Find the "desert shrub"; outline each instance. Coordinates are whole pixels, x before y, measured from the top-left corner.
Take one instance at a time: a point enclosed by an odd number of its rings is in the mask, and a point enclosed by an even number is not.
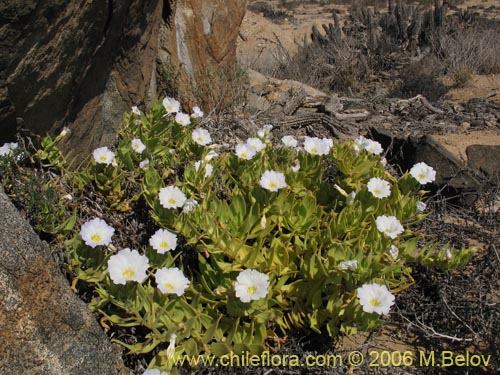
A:
[[[285,12],[278,9],[272,5],[266,2],[262,1],[258,1],[249,4],[247,9],[255,13],[261,13],[264,17],[268,18],[274,22],[281,22],[286,18],[291,16]]]
[[[497,47],[500,42],[500,35],[498,30],[469,30],[465,29],[453,34],[444,34],[440,35],[438,44],[435,46],[436,54],[439,58],[446,72],[452,76],[457,84],[464,84],[471,77],[473,73],[480,74],[495,74],[500,73],[500,52]]]
[[[60,172],[60,180],[53,184],[66,187],[61,193],[71,197],[72,205],[59,207],[68,217],[60,224],[59,241],[65,245],[69,270],[74,276],[73,286],[82,285],[93,292],[89,307],[102,316],[101,324],[123,328],[137,328],[139,342],[131,343],[115,339],[133,354],[151,355],[150,367],[169,369],[184,355],[261,353],[272,340],[280,341],[289,331],[300,329],[337,335],[340,331],[349,334],[374,328],[382,323],[394,300],[394,294],[412,285],[412,263],[436,265],[445,269],[461,266],[469,257],[471,252],[421,243],[421,235],[411,228],[425,217],[421,184],[432,183],[436,171],[422,162],[398,178],[385,169],[381,145],[361,137],[354,141],[334,142],[330,139],[306,138],[300,149],[292,136],[273,143],[269,125],[228,153],[216,148],[209,133],[196,122],[202,112],[196,107],[192,116],[179,112],[180,104],[169,97],[144,113],[135,108],[124,116],[124,123],[116,145],[95,149],[87,165],[74,171],[68,170],[54,140],[46,138],[35,156],[47,167]],[[1,146],[1,162],[8,166],[12,159],[14,146]]]
[[[278,78],[297,80],[312,86],[326,90],[345,91],[349,88],[355,88],[359,83],[363,81],[370,72],[370,68],[362,52],[358,47],[355,39],[347,38],[340,43],[321,45],[317,43],[310,44],[306,43],[300,46],[296,55],[282,54],[278,67],[274,70],[273,75]]]
[[[401,82],[399,86],[393,94],[397,96],[406,97],[412,97],[420,94],[432,101],[438,100],[440,98],[446,93],[447,89],[441,79],[443,73],[443,69],[436,58],[432,56],[428,56],[421,61],[414,62],[402,69],[399,75]]]

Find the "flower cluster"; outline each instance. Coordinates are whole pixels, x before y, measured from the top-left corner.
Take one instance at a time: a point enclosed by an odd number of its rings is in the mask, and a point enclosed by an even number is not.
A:
[[[435,180],[435,170],[421,162],[401,177],[392,176],[386,168],[381,144],[361,136],[352,142],[334,142],[330,138],[284,136],[274,141],[268,124],[227,153],[225,145],[214,144],[211,135],[197,120],[205,115],[199,107],[193,107],[191,116],[182,112],[181,102],[167,97],[162,102],[152,103],[151,112],[143,113],[136,107],[127,115],[118,145],[113,145],[114,152],[104,146],[94,150],[90,176],[97,182],[93,186],[111,197],[102,215],[116,207],[126,214],[147,204],[148,221],[143,227],[149,234],[133,235],[141,242],[126,242],[118,249],[111,243],[114,236],[127,241],[127,236],[115,236],[115,230],[102,219],[92,219],[83,224],[75,241],[75,265],[88,254],[99,254],[98,259],[79,264],[78,274],[90,281],[99,280],[99,294],[94,303],[99,310],[105,303],[114,304],[113,324],[128,326],[136,325],[156,328],[150,333],[157,353],[145,373],[163,375],[162,370],[170,370],[170,360],[174,354],[205,352],[228,352],[240,346],[262,351],[270,331],[276,327],[285,332],[292,326],[324,330],[334,337],[339,331],[366,330],[381,322],[380,316],[390,312],[395,300],[393,292],[407,286],[412,275],[407,261],[423,259],[424,250],[415,251],[417,242],[410,224],[421,220],[426,207],[419,186]],[[441,258],[454,261],[459,255],[451,250]],[[149,343],[142,342],[131,349],[145,351]],[[108,215],[105,220],[116,222],[118,216]],[[110,181],[122,181],[121,186],[111,185]],[[152,222],[158,226],[149,233]],[[336,307],[342,301],[342,314]],[[118,168],[101,167],[116,164]]]

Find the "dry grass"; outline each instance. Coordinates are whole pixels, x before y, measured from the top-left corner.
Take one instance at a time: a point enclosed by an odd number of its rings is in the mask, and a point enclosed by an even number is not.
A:
[[[435,46],[435,52],[446,72],[452,76],[457,86],[463,85],[469,81],[473,74],[496,74],[500,73],[500,51],[498,47],[500,44],[500,27],[496,29],[463,30],[452,34],[444,34],[439,36],[438,42]]]

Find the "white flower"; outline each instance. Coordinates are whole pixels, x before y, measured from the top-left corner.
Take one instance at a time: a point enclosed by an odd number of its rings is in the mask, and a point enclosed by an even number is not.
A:
[[[445,252],[447,259],[451,259],[452,257],[452,253],[450,249],[448,247],[446,250],[446,254]]]
[[[82,238],[87,245],[93,248],[100,245],[107,245],[111,243],[111,238],[114,233],[114,228],[108,225],[103,219],[95,218],[83,224],[80,231]]]
[[[209,177],[211,176],[213,172],[213,168],[212,164],[208,163],[205,166],[205,173],[204,177]]]
[[[391,193],[391,191],[390,186],[388,182],[382,179],[374,177],[369,180],[367,185],[369,192],[371,192],[373,196],[380,199],[382,198],[389,197]]]
[[[182,126],[186,126],[190,124],[191,122],[189,115],[186,114],[181,112],[178,112],[175,117],[175,122],[176,122]]]
[[[358,268],[358,264],[357,260],[346,260],[348,261],[343,261],[339,263],[339,268],[343,270],[355,270]]]
[[[18,148],[19,144],[18,146],[18,142],[13,142],[9,143],[6,143],[6,144],[9,148],[10,150],[14,150]]]
[[[427,204],[425,202],[419,201],[416,204],[416,208],[417,212],[421,213],[425,211],[427,206]]]
[[[333,140],[330,138],[322,138],[321,140],[324,144],[330,148],[333,147]]]
[[[12,150],[10,146],[10,143],[6,143],[0,147],[0,156],[6,156],[12,153]]]
[[[116,158],[117,157],[114,157],[111,163],[111,164],[113,167],[117,167],[118,165]]]
[[[383,164],[381,165],[385,167],[387,164],[387,159],[384,157],[383,157],[380,159],[380,163]]]
[[[356,193],[355,191],[351,191],[351,194],[350,192],[346,199],[346,203],[348,204],[352,204],[354,201],[356,197]]]
[[[167,187],[160,189],[159,195],[159,199],[161,204],[164,208],[175,208],[182,207],[186,200],[186,197],[182,191],[178,187],[172,186],[167,186]]]
[[[391,245],[389,252],[389,253],[394,260],[396,260],[398,258],[399,254],[399,250],[395,245]]]
[[[142,115],[141,114],[141,112],[137,106],[132,106],[131,111],[132,109],[132,113],[138,116]]]
[[[363,136],[360,136],[354,140],[354,148],[356,152],[358,152],[364,149],[367,145],[369,140]]]
[[[205,161],[209,161],[218,156],[220,156],[215,152],[216,151],[210,150],[206,156],[204,158]]]
[[[195,128],[192,133],[192,137],[193,141],[203,146],[210,144],[212,141],[210,134],[207,130],[200,128]]]
[[[167,112],[167,114],[176,113],[180,111],[180,102],[174,99],[169,97],[165,97],[162,103],[164,107]]]
[[[265,125],[264,124],[263,128],[259,129],[257,133],[260,138],[263,139],[270,139],[272,138],[270,133],[273,128],[273,126],[269,124]]]
[[[261,218],[260,223],[260,227],[262,230],[266,229],[267,225],[267,219],[265,213],[264,213]]]
[[[106,147],[102,147],[95,149],[93,152],[93,156],[96,163],[109,165],[113,163],[115,156],[115,154]]]
[[[60,131],[59,137],[63,138],[64,137],[71,133],[71,131],[68,127],[64,127],[61,132]]]
[[[383,149],[380,143],[376,141],[368,140],[367,139],[367,143],[365,146],[365,150],[375,155],[378,155],[382,153],[383,151]]]
[[[255,138],[248,138],[246,142],[247,144],[257,152],[259,152],[265,148],[266,146],[259,138]]]
[[[139,167],[142,169],[144,169],[148,167],[150,163],[149,159],[146,159],[144,160],[139,163]]]
[[[197,106],[194,106],[192,109],[193,113],[191,115],[192,118],[202,118],[204,115],[203,111]]]
[[[326,155],[329,153],[333,143],[331,139],[325,139],[327,138],[320,139],[316,137],[306,137],[304,141],[304,148],[309,154],[316,155]]]
[[[175,148],[171,148],[167,151],[170,152],[168,153],[172,155],[176,153],[176,149]]]
[[[300,169],[300,163],[298,160],[295,165],[290,167],[290,170],[295,173],[297,173]]]
[[[157,270],[155,276],[156,283],[160,291],[165,294],[175,294],[178,296],[183,296],[185,289],[189,287],[190,282],[178,268],[174,267],[175,268],[162,268]]]
[[[377,229],[382,233],[393,239],[395,239],[399,234],[403,233],[404,229],[403,227],[397,218],[393,216],[382,215],[382,216],[377,217],[376,222]]]
[[[264,189],[269,190],[275,192],[282,188],[284,188],[287,186],[284,174],[280,172],[266,170],[263,174],[260,180],[260,184]]]
[[[237,144],[235,147],[235,152],[238,157],[242,159],[249,160],[253,158],[256,154],[256,151],[251,147],[247,144],[243,144]]]
[[[68,201],[73,201],[73,196],[71,194],[67,194],[63,196],[60,198]]]
[[[167,230],[163,229],[158,229],[151,237],[149,240],[149,243],[153,249],[157,251],[160,254],[164,254],[168,251],[175,249],[177,245],[177,235]]]
[[[167,360],[171,358],[175,355],[175,347],[177,335],[174,333],[170,335],[170,341],[166,351],[166,354]]]
[[[168,373],[167,372],[163,372],[158,369],[148,369],[141,375],[168,375]]]
[[[243,302],[249,302],[252,300],[257,300],[263,298],[265,298],[268,292],[269,282],[269,277],[261,272],[251,269],[246,269],[239,274],[236,280],[235,287],[235,292],[237,297]]]
[[[436,172],[433,168],[422,162],[416,164],[411,168],[410,173],[420,184],[426,184],[434,181],[436,176]]]
[[[198,203],[195,199],[189,198],[191,199],[187,199],[183,207],[183,212],[186,213],[191,212],[197,205],[198,207]]]
[[[210,163],[206,163],[208,164],[205,164],[205,173],[204,177],[209,177],[212,175],[213,171],[213,167]],[[195,161],[194,166],[195,170],[198,171],[202,163],[202,161],[200,160],[196,162]]]
[[[363,149],[373,154],[378,155],[382,153],[383,149],[380,143],[366,138],[364,136],[360,136],[354,140],[354,147],[357,153]]]
[[[120,284],[124,285],[128,281],[134,281],[140,283],[147,278],[146,272],[149,267],[149,263],[148,258],[144,255],[140,255],[137,250],[133,250],[126,248],[121,250],[116,254],[111,256],[108,261],[108,270],[110,277],[114,284]]]
[[[298,143],[296,138],[292,136],[288,135],[281,137],[281,139],[282,143],[287,147],[296,148]]]
[[[385,285],[373,283],[374,284],[365,284],[361,287],[357,288],[357,294],[360,303],[363,308],[363,311],[369,313],[388,314],[392,305],[394,304],[395,297],[388,289]]]
[[[137,139],[133,139],[131,142],[132,147],[135,152],[140,154],[141,153],[145,150],[146,147],[140,139],[136,138]]]

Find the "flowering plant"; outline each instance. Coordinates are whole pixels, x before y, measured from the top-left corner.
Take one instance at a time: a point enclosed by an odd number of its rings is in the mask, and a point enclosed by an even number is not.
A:
[[[133,240],[114,239],[115,229],[98,217],[84,222],[66,242],[70,264],[77,280],[93,285],[95,292],[90,307],[101,314],[105,323],[125,327],[142,326],[146,332],[142,341],[134,344],[121,342],[132,353],[156,352],[150,367],[170,370],[173,355],[210,352],[219,355],[232,351],[262,352],[270,342],[290,330],[299,328],[336,335],[370,329],[382,323],[384,314],[390,313],[395,294],[412,284],[411,262],[458,267],[466,261],[471,251],[453,251],[453,257],[446,256],[451,250],[421,243],[413,226],[423,219],[421,185],[432,181],[436,175],[431,166],[420,165],[399,177],[391,175],[385,168],[380,144],[365,138],[335,143],[330,139],[305,138],[297,149],[299,141],[289,135],[273,144],[270,125],[226,153],[219,150],[208,132],[198,123],[203,114],[198,107],[191,116],[180,112],[180,103],[171,97],[143,112],[136,108],[125,116],[118,143],[95,151],[88,167],[71,175],[79,192],[95,189],[108,200],[103,213],[127,212],[143,219],[144,233]]]

